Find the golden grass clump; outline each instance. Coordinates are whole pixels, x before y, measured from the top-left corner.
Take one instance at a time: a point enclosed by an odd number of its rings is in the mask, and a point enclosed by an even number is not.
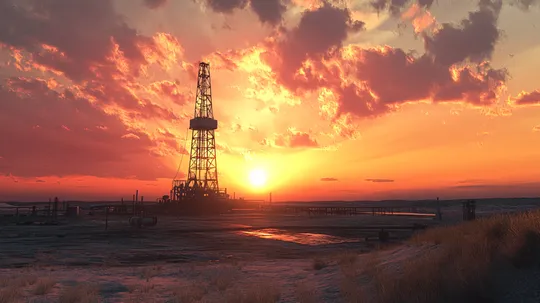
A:
[[[49,277],[44,277],[46,278],[39,278],[35,285],[35,286],[33,290],[33,294],[38,295],[44,295],[48,293],[53,289],[56,284],[56,281]]]
[[[95,303],[99,302],[99,288],[97,285],[85,284],[78,284],[78,285],[66,287],[60,295],[58,303]]]
[[[226,303],[274,303],[279,301],[281,296],[281,292],[277,285],[267,282],[263,282],[255,285],[249,285],[243,290],[236,288],[226,294]]]
[[[377,302],[481,302],[492,298],[494,287],[494,274],[524,268],[540,268],[540,210],[514,215],[500,215],[455,226],[432,229],[411,238],[410,244],[418,247],[421,254],[398,263],[396,268],[384,268],[370,271],[366,276],[370,277]]]

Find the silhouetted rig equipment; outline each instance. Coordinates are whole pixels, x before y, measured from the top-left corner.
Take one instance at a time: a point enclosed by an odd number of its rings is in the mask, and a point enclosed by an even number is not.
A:
[[[74,217],[79,214],[79,208],[71,206],[65,201],[60,204],[59,198],[55,197],[54,200],[50,198],[48,202],[42,202],[37,205],[4,207],[0,208],[0,217],[7,219],[8,223],[14,223],[18,225],[57,225],[61,223],[60,218]]]
[[[476,219],[476,201],[474,200],[468,200],[463,202],[462,203],[463,220],[465,221],[471,221]]]
[[[274,206],[261,207],[261,210],[278,214],[308,215],[309,216],[336,215],[346,215],[350,216],[357,215],[388,216],[416,217],[431,218],[436,218],[436,214],[428,210],[423,211],[412,207],[368,207],[370,206],[354,207],[316,206],[304,206],[272,205]]]
[[[158,199],[162,211],[165,209],[167,213],[182,214],[214,214],[226,212],[232,209],[232,201],[227,193],[227,189],[220,189],[218,179],[216,152],[215,131],[218,127],[218,121],[214,119],[210,71],[210,63],[200,62],[199,66],[194,116],[190,121],[189,128],[191,132],[191,145],[188,174],[186,180],[173,180],[172,187],[170,194]]]

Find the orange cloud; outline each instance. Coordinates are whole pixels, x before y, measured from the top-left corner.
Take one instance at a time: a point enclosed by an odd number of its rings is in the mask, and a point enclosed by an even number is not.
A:
[[[430,12],[421,7],[415,3],[406,11],[402,15],[403,20],[410,20],[414,28],[415,33],[419,34],[423,32],[436,26],[436,21]]]
[[[319,144],[309,133],[298,131],[294,129],[290,129],[284,134],[279,134],[275,135],[273,139],[266,139],[261,142],[261,144],[269,146],[283,147],[292,148],[308,148],[319,147]]]

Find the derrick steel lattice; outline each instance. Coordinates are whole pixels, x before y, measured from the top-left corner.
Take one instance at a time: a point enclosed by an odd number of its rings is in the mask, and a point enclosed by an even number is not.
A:
[[[190,121],[189,128],[192,133],[188,174],[186,180],[173,180],[173,186],[171,192],[171,196],[163,196],[162,203],[172,203],[195,202],[199,204],[198,202],[229,199],[226,189],[219,189],[216,154],[215,131],[218,127],[218,121],[214,119],[212,99],[212,92],[210,72],[210,67],[209,63],[201,62],[199,66],[194,116]]]
[[[189,188],[197,188],[205,192],[218,193],[219,189],[217,170],[215,134],[218,124],[213,115],[211,80],[209,63],[201,62],[199,66],[195,107],[194,114],[194,118],[190,120],[190,128],[192,132],[191,147],[188,176],[185,186]]]

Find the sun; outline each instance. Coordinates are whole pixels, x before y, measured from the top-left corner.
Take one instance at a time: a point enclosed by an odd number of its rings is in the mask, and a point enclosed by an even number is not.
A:
[[[252,186],[257,187],[261,187],[265,185],[267,181],[267,172],[261,169],[255,169],[250,172],[249,176],[249,180]]]

